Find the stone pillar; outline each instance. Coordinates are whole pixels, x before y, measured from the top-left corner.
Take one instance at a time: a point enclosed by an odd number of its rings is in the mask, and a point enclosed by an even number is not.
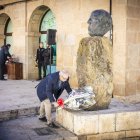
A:
[[[0,46],[3,46],[5,37],[5,35],[0,35]]]
[[[126,56],[126,9],[127,1],[123,0],[122,1],[114,0],[112,2],[112,9],[113,27],[113,75],[114,89],[113,93],[114,97],[118,96],[123,97],[125,96],[125,74]]]
[[[37,79],[38,77],[38,67],[35,67],[35,61],[36,57],[35,57],[37,49],[39,45],[39,39],[40,35],[39,32],[29,32],[27,38],[28,46],[27,44],[28,48],[26,50],[26,70],[28,74],[27,77],[27,79]]]
[[[140,59],[139,51],[140,51],[139,47],[140,45],[140,35],[139,30],[140,32],[140,26],[139,22],[140,22],[139,16],[140,8],[140,1],[122,0],[124,1],[113,0],[112,3],[112,7],[113,27],[113,70],[114,90],[113,94],[115,98],[116,97],[127,99],[130,97],[133,101],[136,101],[139,97],[135,95],[140,95],[140,67],[139,63]],[[133,96],[135,98],[132,98],[132,94]]]
[[[140,1],[134,1],[128,0],[126,11],[127,11],[126,30],[126,65],[126,88],[125,95],[127,96],[132,95],[137,96],[135,95],[139,95],[139,101],[140,99]],[[137,97],[136,98],[137,100]]]

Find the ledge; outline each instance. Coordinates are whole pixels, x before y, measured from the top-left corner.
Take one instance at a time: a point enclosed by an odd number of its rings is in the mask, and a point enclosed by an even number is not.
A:
[[[113,99],[109,107],[109,109],[96,111],[69,111],[65,109],[61,109],[57,110],[56,115],[56,121],[61,125],[64,127],[77,135],[94,135],[106,133],[114,133],[124,131],[136,130],[140,129],[140,119],[137,118],[140,118],[140,104],[125,104],[116,100]]]

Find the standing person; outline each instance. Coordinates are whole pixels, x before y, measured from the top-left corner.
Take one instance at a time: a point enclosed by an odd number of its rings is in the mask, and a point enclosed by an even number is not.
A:
[[[11,53],[10,55],[9,50],[11,46],[12,45],[8,44],[3,46],[0,48],[0,80],[7,80],[5,79],[4,78],[5,69],[6,65],[5,67],[5,62],[11,58]]]
[[[47,45],[47,48],[44,50],[44,52],[43,52],[43,57],[44,57],[44,68],[45,68],[45,70],[47,69],[47,65],[51,65],[53,63],[53,54],[54,54],[54,50],[53,47],[51,47],[51,45]],[[45,73],[45,76],[46,76],[46,73]],[[46,71],[45,71],[46,72]]]
[[[36,57],[36,61],[38,65],[38,79],[36,80],[41,80],[42,78],[42,67],[43,69],[43,78],[46,74],[46,70],[44,68],[44,60],[43,53],[45,49],[43,47],[43,42],[40,42],[39,44],[39,48],[37,50]]]
[[[48,75],[38,84],[37,88],[37,92],[38,98],[39,98],[41,102],[40,109],[40,114],[39,119],[43,121],[47,121],[47,123],[49,127],[54,127],[55,129],[56,125],[52,122],[51,111],[51,105],[55,105],[53,106],[58,107],[57,100],[62,93],[65,88],[68,94],[70,94],[72,90],[70,86],[68,80],[69,82],[69,73],[65,70],[61,70],[63,71],[56,72]]]

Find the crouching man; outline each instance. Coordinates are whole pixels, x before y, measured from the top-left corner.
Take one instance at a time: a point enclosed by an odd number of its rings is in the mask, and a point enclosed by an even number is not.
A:
[[[41,102],[40,107],[40,112],[39,119],[43,121],[46,121],[49,127],[54,127],[52,128],[58,127],[52,122],[51,111],[52,105],[54,105],[54,107],[58,107],[57,100],[62,93],[65,88],[67,92],[69,95],[72,90],[70,86],[68,80],[69,82],[69,73],[65,70],[61,70],[63,71],[56,72],[48,75],[38,84],[37,88],[37,92],[38,98],[39,98]]]

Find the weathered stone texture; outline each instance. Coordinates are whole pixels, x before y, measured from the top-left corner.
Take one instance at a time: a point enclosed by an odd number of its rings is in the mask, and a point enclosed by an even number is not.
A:
[[[126,112],[122,113],[117,113],[116,116],[116,131],[129,130],[135,129],[139,129],[140,127],[140,121],[139,116],[140,118],[140,112]]]
[[[99,115],[99,133],[104,133],[107,132],[105,133],[110,132],[114,132],[115,130],[115,114],[101,114],[103,115]]]
[[[108,108],[108,106],[110,102],[112,97],[113,87],[112,78],[113,80],[112,67],[112,47],[109,40],[108,39],[104,37],[99,37],[96,36],[92,37],[88,37],[81,40],[80,45],[78,50],[77,59],[77,74],[79,87],[88,86],[92,86],[94,91],[95,95],[96,104],[87,110],[92,110],[103,109]]]
[[[125,132],[123,131],[124,132],[120,132],[108,133],[104,133],[96,135],[89,135],[87,136],[87,140],[124,140],[125,138]]]
[[[140,137],[140,129],[138,130],[136,130],[126,131],[126,137]]]
[[[140,2],[137,0],[133,0],[135,1],[128,0],[128,4],[126,14],[127,14],[126,27],[126,61],[126,74],[127,74],[125,79],[126,83],[126,89],[125,94],[126,96],[131,95],[136,95],[138,93],[139,95],[139,82],[140,72],[140,67],[139,63],[140,59],[140,54],[139,56],[140,47],[139,49],[140,43],[139,35],[140,29],[139,23],[140,21],[139,17],[140,7]]]
[[[98,115],[90,115],[86,113],[86,117],[85,119],[85,115],[77,114],[79,115],[74,115],[74,120],[73,125],[74,129],[74,133],[78,135],[85,134],[97,134],[98,132]]]
[[[63,119],[62,117],[63,121],[63,126],[71,131],[73,131],[74,128],[73,123],[73,118],[74,118],[72,113],[65,110],[63,110]]]
[[[70,111],[63,109],[61,110],[57,110],[56,117],[57,122],[61,125],[69,130],[75,134],[79,136],[79,140],[91,140],[89,139],[108,140],[112,139],[114,140],[131,138],[140,137],[140,122],[139,118],[140,116],[140,112],[139,107],[140,109],[140,104],[135,105],[129,104],[124,104],[121,102],[115,100],[113,101],[112,101],[109,107],[109,109],[96,111]]]

